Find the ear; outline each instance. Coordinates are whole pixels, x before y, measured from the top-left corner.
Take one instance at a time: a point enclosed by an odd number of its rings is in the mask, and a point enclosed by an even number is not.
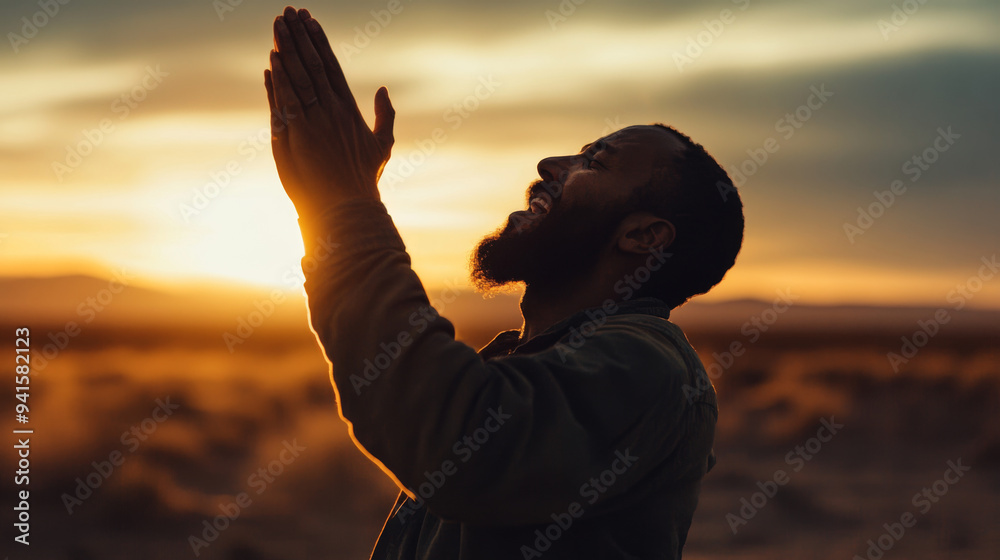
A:
[[[674,226],[670,221],[647,212],[634,212],[624,219],[617,233],[617,247],[624,252],[635,254],[649,254],[655,247],[664,250],[673,243],[676,233]]]

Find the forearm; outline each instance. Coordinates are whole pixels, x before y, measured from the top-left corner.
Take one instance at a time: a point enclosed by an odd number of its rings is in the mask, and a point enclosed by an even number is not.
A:
[[[461,409],[472,400],[483,378],[463,376],[462,372],[482,368],[482,362],[473,349],[455,341],[453,325],[431,308],[425,290],[410,265],[410,259],[390,218],[379,202],[355,200],[344,204],[302,224],[307,253],[303,261],[312,327],[330,361],[342,416],[351,424],[355,439],[407,485],[415,483],[406,473],[440,462],[439,457],[452,453],[448,448],[461,434]]]

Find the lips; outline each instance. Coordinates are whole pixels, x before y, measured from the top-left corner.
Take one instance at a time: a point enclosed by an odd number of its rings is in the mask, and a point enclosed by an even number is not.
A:
[[[543,192],[535,195],[529,200],[528,209],[532,214],[538,215],[547,214],[550,210],[554,202],[548,193]]]
[[[533,230],[551,211],[557,203],[561,192],[561,188],[554,190],[550,189],[550,185],[540,180],[530,185],[528,193],[528,209],[511,212],[509,226],[519,233],[525,233]]]
[[[528,193],[528,208],[527,210],[530,214],[540,216],[549,213],[554,206],[558,201],[562,192],[562,185],[554,181],[537,180],[530,185]]]

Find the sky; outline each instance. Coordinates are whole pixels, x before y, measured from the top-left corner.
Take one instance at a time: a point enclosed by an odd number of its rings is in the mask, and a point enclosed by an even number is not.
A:
[[[542,157],[576,153],[580,146],[624,126],[664,121],[704,145],[733,176],[746,208],[746,236],[737,265],[704,301],[744,298],[772,299],[791,291],[800,302],[950,306],[956,289],[971,307],[1000,308],[1000,275],[994,279],[1000,235],[1000,172],[997,165],[1000,81],[1000,4],[992,1],[654,1],[555,0],[478,3],[420,0],[303,3],[324,26],[369,125],[373,122],[372,99],[380,84],[388,87],[396,111],[395,146],[379,189],[426,286],[468,285],[468,256],[477,241],[525,205],[524,194]],[[0,6],[0,162],[0,276],[110,275],[124,268],[150,286],[166,288],[224,282],[300,289],[295,276],[302,250],[294,209],[282,190],[271,158],[263,73],[272,44],[270,25],[284,3],[230,0],[37,2],[10,0]]]

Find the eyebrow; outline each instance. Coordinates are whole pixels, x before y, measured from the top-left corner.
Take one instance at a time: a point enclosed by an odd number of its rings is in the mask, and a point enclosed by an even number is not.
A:
[[[609,155],[614,155],[618,150],[613,146],[606,142],[604,144],[604,151]],[[584,152],[588,150],[588,149],[595,144],[592,142],[581,147],[580,152]]]

